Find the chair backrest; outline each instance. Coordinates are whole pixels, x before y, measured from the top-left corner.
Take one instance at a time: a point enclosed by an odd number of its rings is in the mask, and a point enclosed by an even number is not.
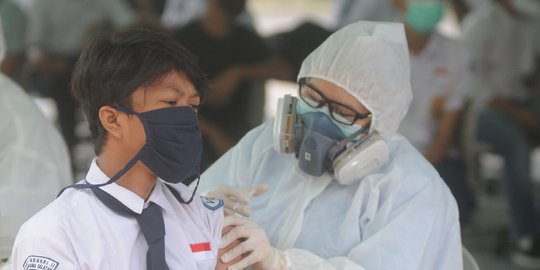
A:
[[[463,270],[480,270],[480,269],[476,261],[469,251],[464,247],[462,247],[463,261]]]

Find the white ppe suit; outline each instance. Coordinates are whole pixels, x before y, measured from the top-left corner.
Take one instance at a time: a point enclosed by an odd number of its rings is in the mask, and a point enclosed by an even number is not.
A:
[[[371,270],[420,269],[462,269],[461,243],[458,213],[455,201],[447,187],[434,169],[404,137],[395,134],[401,120],[406,112],[411,99],[408,53],[402,24],[359,22],[348,26],[335,33],[304,61],[298,78],[310,77],[327,80],[345,89],[366,106],[374,114],[370,132],[377,131],[386,138],[390,151],[390,162],[351,186],[344,186],[333,180],[333,176],[327,173],[319,177],[310,176],[301,171],[294,155],[277,153],[273,148],[273,120],[267,122],[248,133],[245,137],[202,175],[200,186],[202,191],[212,190],[220,185],[243,187],[265,183],[270,186],[267,192],[253,199],[251,206],[253,213],[251,218],[265,230],[273,247],[281,249],[291,264],[290,269],[367,269]]]

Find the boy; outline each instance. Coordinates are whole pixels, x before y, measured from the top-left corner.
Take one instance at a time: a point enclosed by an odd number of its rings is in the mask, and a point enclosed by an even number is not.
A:
[[[93,162],[85,179],[68,189],[54,201],[24,224],[18,234],[13,252],[12,269],[214,269],[220,240],[223,215],[221,208],[222,202],[198,197],[182,183],[199,177],[199,165],[202,148],[197,119],[197,109],[208,87],[208,81],[197,65],[194,56],[182,46],[166,35],[143,30],[135,30],[114,35],[111,39],[97,39],[83,51],[74,70],[72,80],[72,92],[81,103],[89,124],[97,157]]]

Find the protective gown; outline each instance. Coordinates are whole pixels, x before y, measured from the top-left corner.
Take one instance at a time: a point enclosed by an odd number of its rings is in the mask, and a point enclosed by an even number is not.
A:
[[[32,100],[22,88],[5,75],[0,72],[0,258],[7,258],[11,253],[14,241],[20,226],[30,217],[53,200],[62,187],[69,185],[72,181],[71,166],[67,147],[60,134],[55,128],[42,114]],[[4,58],[5,50],[3,32],[0,24],[0,64]]]
[[[395,133],[408,108],[411,98],[407,49],[402,24],[361,22],[348,26],[335,33],[304,61],[298,78],[313,77],[327,80],[345,89],[363,103],[374,114],[370,132],[377,131],[386,138],[390,151],[390,161],[375,172],[349,186],[340,185],[328,172],[319,177],[311,176],[300,170],[294,155],[277,153],[273,148],[273,119],[250,132],[201,176],[201,191],[212,190],[221,184],[242,187],[265,183],[269,185],[269,190],[261,196],[253,198],[251,218],[264,228],[273,247],[282,249],[291,262],[291,269],[374,269],[378,270],[413,269],[462,269],[462,262],[459,220],[456,203],[449,190],[432,166],[423,157],[405,138]]]

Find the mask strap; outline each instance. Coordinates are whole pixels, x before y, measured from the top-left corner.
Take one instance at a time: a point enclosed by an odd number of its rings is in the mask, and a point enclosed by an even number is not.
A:
[[[180,203],[185,204],[190,204],[192,201],[195,195],[199,185],[200,181],[200,176],[198,175],[194,175],[190,177],[192,179],[196,177],[197,179],[197,183],[195,188],[189,200],[187,201],[184,200],[180,194],[175,188],[170,185],[166,183],[165,184],[169,190],[170,190],[173,195]]]
[[[140,114],[134,111],[129,108],[119,105],[113,105],[112,107],[118,110],[128,114],[135,115],[137,115]]]
[[[89,184],[87,180],[86,179],[87,184],[75,184],[65,187],[58,193],[57,198],[67,189],[70,188],[82,189],[89,188],[95,188],[111,184],[117,180],[122,176],[130,169],[132,168],[139,159],[139,154],[138,154],[128,162],[124,168],[123,168],[112,177],[106,182],[101,184],[93,185],[94,184]]]
[[[58,193],[57,197],[59,197],[66,189],[71,188],[81,189],[90,188],[95,188],[111,184],[117,180],[122,176],[130,169],[132,168],[139,159],[139,156],[142,150],[142,148],[124,167],[106,182],[98,185],[89,184],[85,178],[87,184],[75,184],[65,187]],[[113,105],[112,107],[120,111],[127,113],[128,114],[137,115],[139,114],[126,107],[118,105]],[[148,143],[149,138],[150,130],[145,123],[141,119],[146,135],[146,143]]]
[[[146,144],[148,144],[152,135],[151,131],[145,120],[143,120],[140,116],[140,113],[135,112],[129,108],[119,105],[113,105],[112,107],[127,114],[139,116],[139,119],[140,121],[143,125],[146,137]]]

